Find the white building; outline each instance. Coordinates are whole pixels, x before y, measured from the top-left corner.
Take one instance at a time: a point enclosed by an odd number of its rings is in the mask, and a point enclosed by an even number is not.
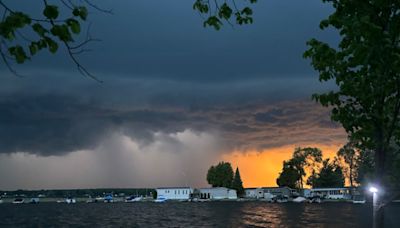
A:
[[[314,189],[310,189],[310,195],[311,197],[318,196],[323,197],[327,199],[351,199],[351,193],[349,188],[312,188]]]
[[[281,197],[283,196],[288,197],[292,197],[298,195],[297,191],[288,187],[261,187],[257,188],[246,188],[245,191],[245,197],[248,198],[255,198],[257,199],[264,198],[268,199],[274,196],[278,196]]]
[[[199,189],[200,195],[200,199],[213,199],[217,200],[228,199],[237,199],[237,194],[236,190],[223,187],[217,187],[213,188],[201,188]]]
[[[264,198],[264,190],[261,188],[246,188],[245,191],[245,197],[248,198],[256,198],[254,199]]]
[[[190,199],[191,194],[193,193],[193,189],[189,187],[167,187],[165,188],[158,188],[156,189],[157,193],[157,198],[164,198],[167,200],[186,200]]]

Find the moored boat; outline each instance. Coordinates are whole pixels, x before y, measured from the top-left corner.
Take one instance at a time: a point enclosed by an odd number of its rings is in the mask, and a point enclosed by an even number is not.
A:
[[[132,202],[138,202],[142,200],[144,198],[140,196],[134,197],[136,196],[131,196],[127,198],[126,197],[125,202],[131,203]]]
[[[75,204],[76,203],[76,199],[71,197],[69,197],[65,199],[65,202],[68,204]]]
[[[320,197],[318,196],[314,197],[313,197],[308,201],[311,203],[321,203],[322,201]]]
[[[276,201],[274,202],[280,203],[284,203],[288,202],[288,197],[283,195],[284,196],[277,196],[274,200]]]
[[[303,197],[299,196],[299,197],[294,198],[292,202],[299,203],[301,203],[307,201],[307,199]]]
[[[31,198],[29,202],[31,204],[35,204],[39,203],[39,198]]]
[[[161,196],[160,197],[156,197],[158,198],[154,200],[154,202],[159,203],[163,203],[167,201],[167,199],[165,197]]]
[[[104,202],[106,203],[110,203],[114,202],[114,200],[112,194],[109,194],[104,197]]]
[[[366,203],[366,199],[362,196],[357,196],[359,195],[355,196],[354,195],[352,202],[355,204],[364,204]]]
[[[11,203],[16,204],[20,204],[24,203],[24,199],[22,198],[17,198]]]

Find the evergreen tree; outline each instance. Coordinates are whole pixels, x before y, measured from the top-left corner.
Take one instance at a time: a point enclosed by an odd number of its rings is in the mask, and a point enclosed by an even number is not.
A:
[[[237,167],[232,184],[232,188],[236,190],[238,195],[238,196],[243,195],[244,191],[243,185],[240,174],[239,169],[238,167]]]

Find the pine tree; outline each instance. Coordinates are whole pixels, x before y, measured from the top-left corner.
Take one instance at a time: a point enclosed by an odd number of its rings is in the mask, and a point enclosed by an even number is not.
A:
[[[240,196],[241,195],[244,193],[243,183],[242,182],[239,170],[239,168],[237,167],[234,178],[232,184],[232,188],[236,190],[238,195]]]

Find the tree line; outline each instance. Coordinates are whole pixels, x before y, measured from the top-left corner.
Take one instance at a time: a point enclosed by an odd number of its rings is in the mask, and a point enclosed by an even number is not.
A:
[[[374,181],[374,174],[375,168],[374,151],[366,149],[361,149],[360,144],[355,141],[350,141],[339,149],[333,159],[323,159],[323,154],[320,149],[308,147],[295,149],[291,158],[287,160],[283,161],[283,167],[276,181],[277,185],[281,187],[285,186],[297,189],[301,189],[306,184],[314,188],[335,187],[344,187],[347,179],[350,187],[363,186],[367,186]],[[394,189],[399,188],[400,174],[400,156],[391,156],[391,160],[386,177],[382,177],[390,180],[388,187]],[[393,155],[397,154],[394,151]]]

